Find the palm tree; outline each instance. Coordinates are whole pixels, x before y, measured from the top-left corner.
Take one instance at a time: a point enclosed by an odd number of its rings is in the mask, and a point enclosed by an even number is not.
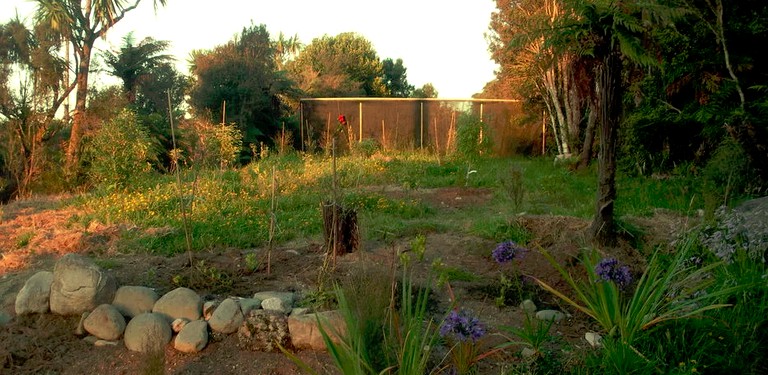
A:
[[[616,174],[616,156],[617,134],[622,114],[622,98],[623,94],[622,73],[625,61],[647,66],[655,65],[655,62],[642,46],[642,38],[650,24],[647,20],[654,20],[660,23],[668,22],[668,16],[672,14],[668,8],[661,7],[651,1],[637,0],[565,0],[563,4],[571,10],[562,23],[550,36],[547,42],[583,56],[591,57],[594,70],[594,82],[593,107],[596,112],[599,126],[598,189],[596,203],[596,213],[588,233],[597,243],[607,245],[615,241],[614,205],[616,198],[615,178]]]
[[[88,91],[88,78],[90,70],[91,57],[94,44],[97,38],[104,37],[110,28],[123,19],[126,13],[134,9],[140,4],[141,0],[134,0],[130,3],[123,0],[106,0],[102,1],[86,0],[34,0],[37,4],[36,18],[37,22],[51,25],[57,31],[72,45],[77,67],[75,80],[77,87],[74,113],[70,137],[66,152],[66,171],[70,177],[74,176],[79,158],[79,152],[83,131],[84,117],[86,109],[86,99]],[[159,4],[164,6],[167,0],[153,0],[155,7]]]
[[[284,70],[285,63],[289,60],[295,57],[304,46],[300,41],[297,34],[291,37],[286,37],[283,32],[280,32],[277,39],[273,43],[275,55],[275,63],[277,70]]]
[[[154,70],[160,66],[171,62],[174,59],[169,55],[163,53],[169,46],[171,42],[165,41],[158,41],[148,36],[136,45],[132,32],[123,37],[123,44],[118,52],[106,51],[101,54],[109,68],[109,73],[114,76],[120,78],[123,82],[123,89],[130,104],[136,102],[136,94],[137,86],[141,84],[141,80],[151,74]]]

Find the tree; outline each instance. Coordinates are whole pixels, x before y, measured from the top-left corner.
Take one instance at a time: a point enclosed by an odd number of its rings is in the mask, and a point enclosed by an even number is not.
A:
[[[286,37],[281,31],[273,44],[275,53],[275,64],[277,70],[284,70],[287,62],[290,61],[296,57],[303,47],[303,45],[298,38],[298,34],[291,37]]]
[[[72,126],[66,152],[66,169],[70,177],[76,172],[83,133],[83,124],[85,113],[92,51],[97,37],[102,37],[130,11],[134,9],[140,4],[142,0],[136,0],[129,2],[118,0],[105,0],[101,1],[85,0],[33,0],[38,4],[36,18],[38,22],[49,25],[60,33],[72,46],[77,67],[75,76],[76,92],[76,99]],[[153,0],[155,5],[166,5],[166,0]]]
[[[425,83],[421,88],[415,89],[412,93],[411,97],[416,98],[438,98],[438,92],[432,84],[433,83]]]
[[[315,39],[301,51],[297,58],[288,65],[291,78],[298,84],[300,89],[311,96],[318,97],[369,96],[386,96],[387,88],[383,80],[383,68],[378,56],[371,43],[365,38],[354,33],[342,33],[336,36],[325,36]]]
[[[711,34],[718,47],[715,51],[716,55],[722,58],[722,66],[725,70],[725,74],[717,74],[723,78],[715,85],[724,95],[713,103],[720,112],[726,112],[727,116],[718,118],[729,135],[738,142],[747,154],[753,167],[757,172],[763,184],[768,183],[768,122],[765,118],[768,107],[768,96],[765,89],[768,78],[765,68],[767,61],[765,54],[754,52],[754,46],[763,45],[768,41],[765,25],[768,20],[768,5],[763,1],[750,0],[737,2],[724,2],[720,0],[681,0],[682,4]]]
[[[0,130],[0,158],[3,162],[0,168],[0,177],[10,176],[12,180],[11,189],[6,189],[11,194],[26,194],[29,187],[40,174],[55,168],[45,168],[45,159],[49,154],[43,145],[54,137],[60,129],[61,123],[52,119],[68,95],[74,88],[73,84],[68,85],[63,79],[66,65],[55,55],[61,44],[57,34],[44,25],[39,25],[30,31],[17,17],[6,24],[0,24]],[[12,76],[15,84],[9,84]]]
[[[169,47],[170,42],[166,41],[158,41],[148,36],[136,45],[132,32],[126,35],[123,39],[123,43],[119,50],[115,52],[111,51],[104,51],[101,55],[109,68],[109,73],[114,76],[120,78],[123,82],[123,88],[130,104],[136,102],[137,89],[143,81],[148,80],[153,71],[159,68],[160,66],[169,64],[173,59],[170,55],[164,54],[165,50]]]
[[[190,94],[190,103],[199,116],[207,116],[210,122],[233,123],[239,127],[243,135],[246,146],[268,140],[282,125],[283,115],[289,112],[284,98],[298,96],[293,90],[292,82],[283,73],[276,70],[274,46],[265,25],[251,26],[244,29],[235,39],[210,51],[195,51],[192,55],[192,67],[193,83]]]
[[[403,66],[403,61],[399,58],[394,62],[390,57],[382,61],[383,77],[383,81],[387,89],[388,96],[393,97],[399,97],[406,98],[410,96],[414,89],[414,87],[408,83],[406,72],[407,69]]]
[[[588,63],[576,51],[560,50],[546,41],[555,24],[563,19],[565,10],[561,0],[496,0],[497,9],[491,16],[490,28],[492,32],[487,36],[492,57],[500,66],[496,80],[487,86],[485,90],[493,90],[496,97],[523,98],[547,113],[558,155],[568,156],[579,153],[582,146],[584,150],[591,150],[591,137],[584,137],[587,133],[584,122],[589,101],[589,90],[592,80],[587,67]],[[595,121],[590,121],[585,125],[588,131]]]
[[[594,106],[597,116],[600,144],[598,174],[598,189],[596,203],[596,213],[589,230],[591,237],[600,244],[612,244],[615,240],[614,204],[616,197],[615,179],[617,166],[617,135],[622,115],[622,105],[624,88],[622,80],[623,60],[647,66],[653,66],[655,62],[643,47],[643,37],[650,20],[664,22],[668,20],[666,8],[658,7],[643,8],[639,1],[631,0],[620,1],[608,0],[569,0],[564,2],[566,9],[559,25],[551,31],[546,43],[566,50],[589,56],[594,59]]]

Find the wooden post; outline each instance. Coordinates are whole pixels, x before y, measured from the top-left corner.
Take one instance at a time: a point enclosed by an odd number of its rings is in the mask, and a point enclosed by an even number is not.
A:
[[[359,101],[359,133],[358,142],[362,142],[363,136],[363,103]]]
[[[480,121],[483,122],[484,114],[483,112],[484,108],[482,101],[480,104]]]
[[[424,103],[422,100],[420,103],[420,148],[423,148],[424,126]]]
[[[300,147],[301,151],[305,151],[304,136],[304,129],[303,108],[303,103],[301,100],[299,103],[299,117],[300,139],[301,145]]]
[[[381,121],[382,140],[382,149],[386,151],[387,149],[386,142],[385,123],[383,118]]]
[[[542,155],[546,154],[545,153],[546,132],[546,116],[544,110],[542,113]]]

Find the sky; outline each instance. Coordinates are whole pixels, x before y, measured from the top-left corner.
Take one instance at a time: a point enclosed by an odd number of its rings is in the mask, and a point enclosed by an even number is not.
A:
[[[369,40],[381,58],[403,59],[409,83],[419,88],[426,83],[433,83],[441,98],[468,98],[481,91],[485,84],[493,79],[496,65],[491,59],[485,35],[496,3],[492,0],[393,0],[383,1],[361,0],[217,0],[167,0],[167,6],[155,10],[151,0],[143,0],[138,8],[130,12],[108,32],[107,40],[97,40],[96,49],[118,49],[123,36],[132,31],[137,42],[147,36],[171,42],[170,52],[177,58],[180,72],[188,74],[187,62],[190,51],[197,49],[211,49],[230,40],[249,24],[265,24],[273,39],[282,31],[287,36],[297,35],[302,43],[309,44],[314,38],[346,32],[355,32]],[[27,0],[0,0],[0,22],[6,22],[17,13],[31,25],[36,2]],[[94,77],[96,83],[113,84],[112,77]]]

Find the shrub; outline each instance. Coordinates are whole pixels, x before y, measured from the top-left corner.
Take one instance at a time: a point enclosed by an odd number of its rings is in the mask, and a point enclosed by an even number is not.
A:
[[[150,136],[148,131],[138,120],[136,114],[128,110],[124,110],[115,118],[105,123],[88,141],[86,147],[86,156],[90,164],[89,175],[93,182],[100,184],[107,184],[114,187],[125,187],[142,175],[148,173],[151,169],[151,163],[157,160],[155,144]]]
[[[702,175],[704,182],[704,196],[706,208],[711,215],[718,206],[729,205],[733,198],[748,192],[752,179],[753,174],[750,168],[747,155],[738,143],[731,138],[726,138],[717,149],[703,170]]]
[[[238,160],[242,147],[242,135],[239,129],[235,125],[219,124],[213,124],[200,120],[195,120],[181,125],[184,134],[183,139],[186,144],[192,163],[200,167],[215,168],[227,168],[233,166]]]
[[[492,138],[488,128],[478,117],[467,114],[462,114],[458,121],[456,137],[457,137],[456,154],[459,158],[474,159],[482,155],[486,155],[490,153],[492,146]]]

